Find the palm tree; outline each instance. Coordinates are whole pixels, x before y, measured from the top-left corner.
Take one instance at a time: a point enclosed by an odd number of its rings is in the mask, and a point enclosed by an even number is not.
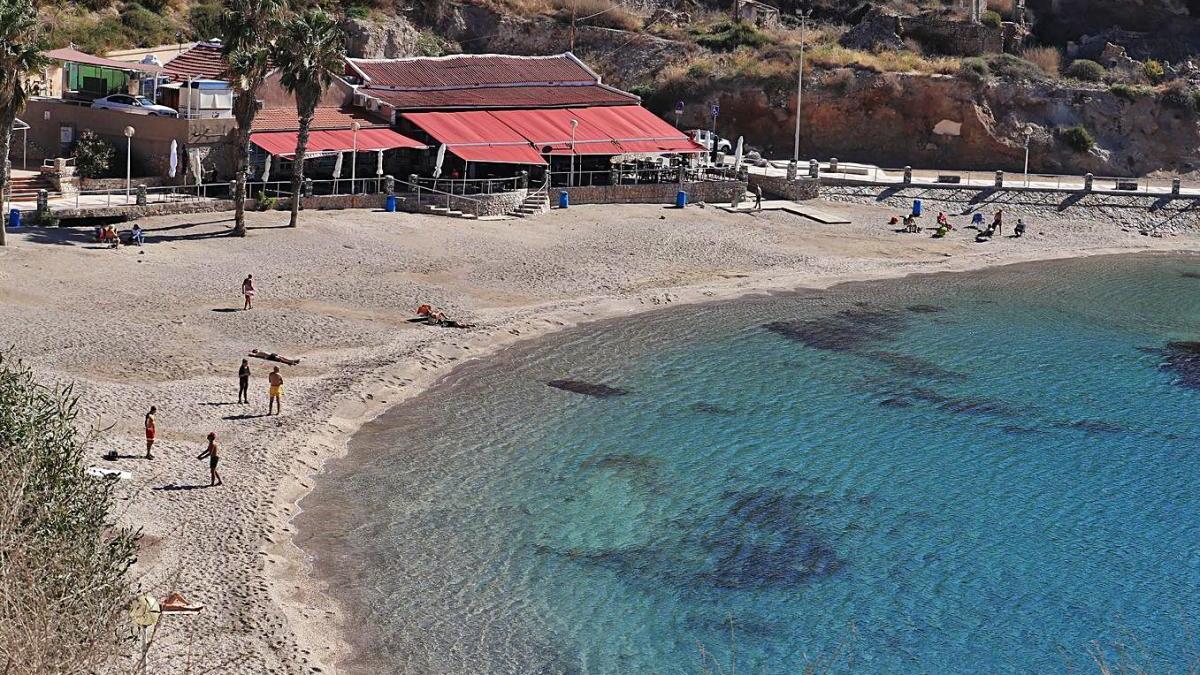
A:
[[[0,196],[8,189],[9,167],[8,159],[14,122],[17,115],[24,107],[29,95],[27,76],[44,68],[48,62],[42,53],[43,43],[42,25],[31,0],[0,0]],[[0,246],[6,245],[5,222],[6,214],[0,214]]]
[[[228,65],[229,76],[235,95],[233,111],[237,124],[237,143],[235,154],[235,236],[246,236],[244,205],[246,197],[246,174],[249,158],[252,126],[259,109],[257,97],[260,87],[273,68],[270,57],[272,45],[280,29],[283,4],[280,0],[229,0],[221,20],[223,53]]]
[[[297,227],[303,166],[310,128],[318,102],[335,77],[343,73],[345,50],[343,29],[331,15],[320,9],[311,9],[293,17],[284,27],[272,56],[280,71],[282,86],[295,97],[299,123],[299,130],[292,172],[292,193],[290,227]]]

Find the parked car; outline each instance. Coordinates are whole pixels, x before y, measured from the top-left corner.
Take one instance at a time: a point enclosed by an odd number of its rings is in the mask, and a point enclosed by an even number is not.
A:
[[[710,130],[698,129],[694,129],[687,132],[690,138],[711,152],[713,147],[713,139],[715,138],[717,142],[717,152],[728,153],[732,153],[732,144],[730,140],[719,137]]]
[[[153,116],[177,116],[177,111],[169,107],[153,103],[149,98],[124,94],[116,94],[97,99],[92,102],[91,107],[97,109],[106,109]]]

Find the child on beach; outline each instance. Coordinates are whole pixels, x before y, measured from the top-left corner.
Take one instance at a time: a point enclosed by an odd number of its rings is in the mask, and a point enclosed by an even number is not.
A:
[[[216,435],[210,432],[207,437],[208,445],[205,451],[196,457],[200,459],[208,458],[210,467],[210,487],[224,484],[218,472],[219,456],[218,446],[215,441]]]
[[[144,424],[146,443],[146,459],[153,459],[152,448],[155,441],[156,431],[156,423],[155,419],[156,407],[153,405],[145,415]]]
[[[283,382],[283,378],[279,371],[279,367],[275,366],[269,376],[269,401],[268,414],[271,414],[273,407],[276,414],[281,414],[281,398]]]
[[[248,359],[243,359],[238,371],[238,378],[239,382],[238,399],[238,404],[248,404],[248,391],[250,376],[251,374]]]
[[[244,310],[252,309],[252,303],[255,291],[252,274],[250,274],[244,280],[241,287],[244,298]]]

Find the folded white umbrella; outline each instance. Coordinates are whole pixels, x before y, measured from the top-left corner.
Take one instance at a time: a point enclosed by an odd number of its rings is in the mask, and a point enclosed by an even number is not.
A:
[[[262,181],[265,183],[269,181],[270,172],[272,159],[272,155],[268,154],[265,159],[262,177]]]
[[[744,146],[743,141],[743,137],[739,136],[735,150],[734,161],[734,170],[737,171],[742,163]]]
[[[382,176],[384,172],[383,163],[383,150],[377,150],[377,163],[376,172],[377,176]]]
[[[172,139],[170,146],[169,165],[169,177],[174,178],[176,177],[178,166],[178,145],[176,140]]]
[[[342,170],[343,162],[343,157],[344,153],[338,152],[333,171],[333,178],[340,178]]]
[[[446,144],[440,145],[437,153],[435,166],[433,170],[433,177],[436,178],[440,177],[446,152]]]

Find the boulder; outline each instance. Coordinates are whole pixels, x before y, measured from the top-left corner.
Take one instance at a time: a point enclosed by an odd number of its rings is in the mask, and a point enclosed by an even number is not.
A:
[[[869,51],[883,49],[898,50],[904,48],[903,33],[900,16],[878,7],[873,7],[865,13],[860,21],[840,38],[839,43],[845,48]]]

